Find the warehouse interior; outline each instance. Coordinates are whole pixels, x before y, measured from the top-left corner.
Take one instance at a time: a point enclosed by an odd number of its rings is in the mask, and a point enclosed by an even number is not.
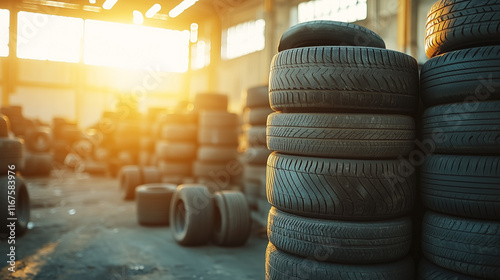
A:
[[[329,280],[382,279],[387,280],[500,279],[500,19],[500,0],[30,0],[1,0],[0,5],[0,279],[51,280],[55,279],[214,280]]]

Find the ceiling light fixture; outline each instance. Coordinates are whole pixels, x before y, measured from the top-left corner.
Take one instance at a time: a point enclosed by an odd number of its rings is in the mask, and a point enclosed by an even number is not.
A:
[[[90,4],[96,4],[96,0],[89,0]]]
[[[134,23],[139,25],[142,24],[143,24],[144,20],[143,14],[139,11],[138,10],[134,10],[133,13],[133,19]]]
[[[146,12],[145,16],[148,18],[151,18],[157,13],[161,10],[161,5],[159,4],[155,4]]]
[[[103,9],[109,10],[116,4],[118,0],[106,0],[103,5]]]
[[[181,14],[183,12],[190,7],[195,4],[198,0],[185,0],[175,7],[169,12],[169,16],[172,18],[174,18]]]

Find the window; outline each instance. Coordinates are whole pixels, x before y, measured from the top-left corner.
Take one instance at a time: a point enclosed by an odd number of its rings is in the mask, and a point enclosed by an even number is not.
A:
[[[197,42],[198,43],[192,45],[191,66],[192,69],[200,69],[209,65],[210,63],[210,42],[206,42],[201,40]]]
[[[7,57],[9,54],[9,35],[10,15],[9,10],[1,9],[0,10],[0,57]]]
[[[258,51],[263,50],[265,46],[265,22],[262,18],[258,20],[246,22],[229,28],[223,32],[222,53],[222,59],[231,59]]]
[[[79,62],[81,54],[81,41],[83,37],[83,20],[78,18],[74,18],[25,12],[18,12],[17,55],[20,58],[55,61],[70,62]]]
[[[314,1],[303,2],[298,5],[298,10],[297,14],[298,18],[298,23],[315,20],[330,20],[348,22],[353,22],[366,19],[367,15],[367,0],[312,0]]]
[[[85,20],[85,46],[84,63],[92,65],[99,65],[117,67],[129,69],[153,69],[164,72],[183,72],[187,71],[189,50],[189,31],[177,31],[143,26],[122,24],[92,20]]]

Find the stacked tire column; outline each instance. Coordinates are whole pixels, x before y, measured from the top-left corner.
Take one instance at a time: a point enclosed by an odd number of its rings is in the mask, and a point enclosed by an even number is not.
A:
[[[499,279],[500,265],[500,78],[500,1],[453,1],[438,1],[430,10],[427,21],[426,52],[430,60],[423,65],[421,76],[421,92],[426,108],[422,117],[422,138],[427,144],[429,154],[422,167],[420,175],[422,203],[429,209],[423,218],[422,249],[424,257],[419,266],[419,279]]]
[[[271,108],[279,112],[270,115],[267,124],[267,145],[274,153],[269,156],[267,170],[267,198],[273,207],[269,213],[268,230],[269,243],[266,255],[266,279],[414,279],[413,261],[408,256],[412,241],[412,222],[408,214],[413,206],[415,195],[415,175],[410,175],[397,180],[391,180],[404,167],[400,158],[407,156],[413,148],[415,136],[414,118],[401,114],[413,114],[417,103],[418,85],[417,63],[411,56],[381,48],[359,47],[318,46],[288,49],[277,54],[272,61],[269,92]]]
[[[269,107],[268,85],[252,87],[248,89],[244,98],[245,102],[243,112],[243,127],[245,138],[242,142],[242,148],[244,152],[243,160],[244,164],[244,174],[242,183],[249,206],[253,209],[252,213],[252,219],[258,224],[263,227],[267,227],[267,219],[271,206],[267,200],[266,195],[266,167],[267,159],[270,153],[266,145],[265,136],[267,117],[274,111]]]

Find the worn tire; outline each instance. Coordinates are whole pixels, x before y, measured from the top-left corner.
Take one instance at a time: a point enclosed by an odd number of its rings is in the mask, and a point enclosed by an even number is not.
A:
[[[266,126],[250,126],[252,127],[248,127],[245,131],[246,136],[249,146],[266,146]]]
[[[414,175],[407,176],[399,180],[392,180],[391,175],[400,173],[398,171],[406,166],[398,160],[359,160],[303,157],[274,153],[269,156],[267,167],[267,198],[272,205],[281,210],[298,215],[315,218],[339,220],[381,220],[399,217],[407,214],[413,207],[415,198],[416,179]]]
[[[362,47],[310,47],[287,50],[276,54],[271,62],[269,91],[271,108],[276,111],[295,112],[349,112],[414,114],[418,103],[419,82],[418,75],[418,66],[416,60],[408,55],[390,50]]]
[[[500,220],[500,156],[430,155],[429,155],[421,169],[420,177],[422,202],[428,208],[435,211],[465,217],[484,219]]]
[[[403,258],[410,250],[412,238],[412,224],[411,219],[407,217],[390,220],[364,222],[342,221],[337,221],[307,218],[291,214],[272,208],[269,213],[268,232],[269,241],[279,249],[285,252],[306,258],[315,258],[318,254],[322,256],[322,261],[341,263],[362,264],[391,262]]]
[[[261,126],[266,125],[268,115],[274,112],[271,108],[267,107],[266,107],[261,108],[245,109],[243,116],[243,120],[245,124],[254,125],[259,125]]]
[[[421,73],[421,95],[424,102],[427,106],[432,106],[449,103],[472,102],[492,100],[496,100],[500,99],[500,46],[489,46],[455,51],[438,56],[431,59],[424,64]]]
[[[196,158],[197,150],[197,146],[195,143],[183,142],[174,142],[158,141],[156,144],[156,154],[160,160],[175,161],[191,161]]]
[[[238,129],[234,128],[200,128],[198,136],[198,143],[205,145],[233,145],[236,147],[238,144]]]
[[[243,157],[243,162],[254,165],[266,165],[267,161],[268,158],[271,153],[271,152],[267,147],[263,146],[254,146],[256,147],[251,147],[247,148]]]
[[[421,280],[459,280],[457,279],[464,280],[480,280],[481,278],[470,277],[463,274],[461,274],[445,269],[433,264],[425,259],[422,259],[419,264],[418,269],[418,279]]]
[[[171,202],[170,214],[171,232],[175,241],[184,246],[194,246],[206,244],[210,240],[213,223],[213,200],[211,195],[206,187],[201,185],[180,185],[174,195]]]
[[[205,111],[201,112],[200,111],[198,124],[200,128],[208,129],[211,128],[236,128],[240,123],[239,116],[236,114],[223,111]]]
[[[266,184],[266,166],[264,165],[259,165],[247,164],[245,165],[244,166],[243,177],[245,181],[249,181],[257,183],[264,185]]]
[[[497,279],[500,274],[500,264],[498,261],[500,258],[500,222],[496,222],[485,220],[475,220],[455,217],[428,211],[423,218],[422,251],[426,259],[439,266],[459,273],[486,279]]]
[[[171,184],[154,183],[150,184],[139,185],[136,189],[136,206],[138,223],[142,225],[169,225],[169,221],[170,203],[177,186]]]
[[[361,46],[366,47],[381,48],[385,49],[385,43],[379,35],[372,31],[364,27],[355,24],[335,21],[323,20],[317,20],[300,23],[289,28],[281,37],[278,46],[278,53],[288,49],[317,46]]]
[[[395,262],[375,265],[356,265],[329,263],[318,260],[301,258],[278,250],[273,244],[269,243],[266,252],[266,264],[265,266],[266,280],[287,280],[291,279],[298,280],[357,280],[361,279],[388,280],[407,280],[415,278],[413,261],[408,257]]]
[[[259,86],[251,87],[247,89],[244,97],[244,107],[246,108],[250,108],[269,107],[269,103],[268,86],[266,85],[262,85],[264,86]]]
[[[214,194],[214,222],[212,234],[212,240],[214,244],[221,246],[241,246],[245,244],[249,238],[251,227],[250,209],[243,193],[235,191],[222,191]]]
[[[428,14],[426,22],[425,51],[429,58],[455,50],[482,46],[491,45],[500,45],[500,1],[496,0],[488,1],[458,0],[442,0],[435,3],[431,8]]]
[[[20,139],[0,138],[0,174],[6,174],[9,169],[8,168],[9,165],[15,165],[15,171],[23,171],[24,167],[24,141]]]
[[[10,236],[16,237],[20,237],[28,231],[28,225],[30,218],[30,201],[29,194],[24,181],[18,174],[15,175],[9,174],[7,172],[3,173],[9,176],[0,176],[0,218],[2,221],[2,227],[0,227],[0,238],[6,238]],[[15,209],[14,215],[9,215],[9,205],[14,205]],[[6,226],[13,222],[15,225],[15,234]],[[14,204],[8,204],[12,197],[15,199]],[[9,221],[8,218],[16,218],[16,221]],[[14,191],[14,193],[10,193],[8,192]]]
[[[458,103],[435,106],[428,109],[424,112],[422,120],[422,137],[434,141],[436,147],[435,152],[449,154],[500,154],[500,101],[486,101],[488,102],[465,103]]]
[[[282,113],[274,113],[269,116],[267,130],[267,145],[270,150],[291,154],[311,156],[351,158],[394,158],[407,155],[414,148],[415,130],[414,119],[408,116],[394,115],[335,114],[293,113],[288,114]]]

